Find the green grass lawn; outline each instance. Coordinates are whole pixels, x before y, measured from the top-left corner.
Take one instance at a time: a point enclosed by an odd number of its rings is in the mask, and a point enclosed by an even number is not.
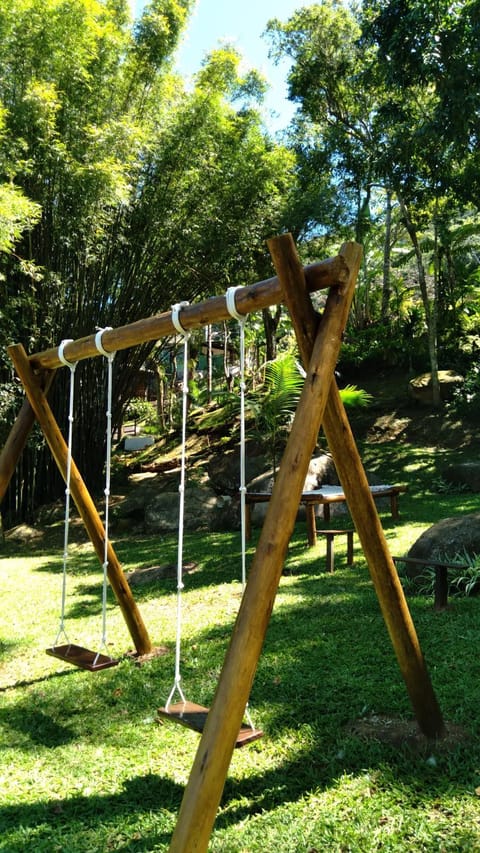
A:
[[[480,743],[479,640],[480,601],[473,597],[452,598],[449,611],[435,613],[431,597],[409,596],[409,604],[446,722],[462,731],[452,742],[416,748],[410,742],[393,744],[359,734],[353,723],[384,715],[393,720],[412,720],[412,711],[359,546],[355,542],[355,566],[346,568],[343,536],[336,546],[336,572],[325,574],[325,541],[308,550],[304,523],[297,524],[251,696],[250,709],[255,725],[263,729],[265,737],[234,754],[209,849],[223,853],[318,851],[480,851]],[[120,613],[111,597],[108,603],[109,640],[120,665],[95,674],[75,670],[44,654],[57,632],[62,564],[60,534],[57,548],[22,547],[7,543],[0,554],[2,605],[0,617],[0,851],[41,851],[71,853],[94,851],[166,851],[199,739],[193,732],[157,720],[157,708],[165,702],[173,682],[175,627],[175,580],[165,579],[133,591],[154,643],[167,646],[168,653],[139,666],[124,653],[132,646]],[[208,705],[217,681],[239,603],[240,556],[238,534],[186,535],[184,559],[197,561],[198,569],[185,577],[182,676],[186,698]],[[411,476],[411,491],[400,499],[401,520],[394,523],[383,506],[381,512],[392,553],[403,554],[423,530],[439,518],[477,510],[476,495],[429,492],[426,487],[429,453],[403,460],[403,480]],[[69,640],[95,649],[101,634],[101,571],[89,545],[73,545],[67,594]],[[114,543],[125,570],[176,561],[175,538],[119,539]],[[392,472],[385,453],[376,468]]]

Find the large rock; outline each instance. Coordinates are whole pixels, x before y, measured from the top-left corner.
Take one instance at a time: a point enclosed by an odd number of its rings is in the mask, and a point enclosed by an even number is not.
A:
[[[447,482],[457,486],[466,487],[473,492],[480,492],[480,462],[463,462],[451,465],[443,471],[443,477]]]
[[[216,454],[209,462],[207,468],[209,483],[214,491],[219,495],[228,494],[234,495],[238,492],[240,485],[240,458],[239,449],[234,449],[221,454]],[[247,442],[245,452],[245,471],[246,483],[255,478],[265,471],[268,465],[264,450],[255,442]]]
[[[433,402],[433,397],[431,373],[425,373],[411,380],[409,384],[409,393],[412,398],[422,404],[430,406]],[[464,378],[452,370],[439,370],[438,374],[440,389],[440,396],[442,401],[450,399],[455,389],[463,384]]]
[[[311,460],[304,484],[303,491],[311,491],[317,489],[324,485],[338,485],[339,481],[332,458],[329,454],[321,454]],[[274,484],[273,471],[270,469],[249,482],[247,489],[251,492],[271,492]],[[259,526],[263,523],[268,505],[267,503],[258,503],[251,506],[251,517],[252,525]],[[345,504],[332,504],[331,509],[332,514],[345,513],[346,509]],[[305,508],[300,506],[298,512],[298,519],[305,519]],[[321,508],[316,506],[316,514],[321,515]]]
[[[190,531],[207,530],[211,531],[232,530],[239,526],[238,503],[230,496],[219,496],[211,489],[201,486],[186,486],[185,493],[184,529]],[[171,533],[177,531],[179,520],[179,496],[178,492],[164,492],[157,495],[145,506],[144,519],[144,528],[147,533]]]
[[[467,515],[445,519],[437,523],[424,532],[409,550],[408,557],[437,560],[447,562],[452,561],[465,553],[472,556],[480,553],[480,513],[473,513]],[[408,566],[408,574],[413,576],[423,571],[423,567]]]

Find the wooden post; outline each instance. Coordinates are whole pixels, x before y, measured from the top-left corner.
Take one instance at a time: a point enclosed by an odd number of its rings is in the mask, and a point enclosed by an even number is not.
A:
[[[36,376],[32,369],[24,349],[20,344],[7,348],[26,392],[28,400],[39,423],[62,476],[66,479],[67,460],[68,448]],[[108,563],[108,577],[120,607],[137,652],[142,655],[148,653],[153,649],[148,633],[112,545],[109,542],[107,555]],[[94,503],[72,458],[70,490],[97,554],[102,564],[104,560],[105,531]]]
[[[343,255],[348,274],[344,283],[330,290],[315,342],[311,361],[287,445],[268,506],[266,516],[222,671],[184,795],[176,828],[170,846],[170,852],[206,851],[236,739],[247,703],[278,586],[288,545],[295,523],[306,474],[317,438],[354,290],[361,254],[360,247],[350,243],[344,248]],[[310,313],[301,320],[316,327],[318,318]]]
[[[5,444],[0,454],[0,504],[3,499],[18,461],[27,441],[30,432],[35,422],[35,415],[28,399],[24,399],[22,406],[19,412]],[[44,373],[43,390],[43,394],[47,393],[55,374],[54,370]]]
[[[125,326],[105,331],[102,337],[102,345],[107,352],[115,352],[177,333],[170,312],[139,320]],[[247,314],[281,302],[283,298],[282,287],[277,276],[239,289],[235,296],[236,307],[240,314]],[[232,318],[227,306],[225,296],[216,296],[202,302],[192,304],[181,311],[181,325],[188,331]],[[334,257],[305,267],[304,271],[308,289],[312,291],[330,287],[346,280],[347,272],[343,258],[338,255]],[[95,343],[95,334],[70,342],[65,346],[64,355],[68,361],[73,362],[101,355]],[[58,347],[32,354],[29,359],[34,369],[44,368],[51,369],[61,367],[62,363],[58,356]]]
[[[391,556],[361,460],[335,380],[332,379],[328,401],[325,411],[323,426],[328,443],[369,568],[381,608],[418,723],[423,733],[430,738],[440,738],[445,732],[443,718],[426,667],[416,632],[393,560]],[[303,274],[299,261],[297,265],[298,285],[295,302],[290,300],[290,289],[285,290],[286,302],[291,311],[303,364],[308,364],[314,341],[313,329],[300,321],[302,316],[298,309],[299,294],[303,292],[304,301],[310,303],[305,284],[301,285]],[[291,252],[295,250],[289,235],[272,241],[274,261],[281,280],[284,267],[290,275],[291,267]]]

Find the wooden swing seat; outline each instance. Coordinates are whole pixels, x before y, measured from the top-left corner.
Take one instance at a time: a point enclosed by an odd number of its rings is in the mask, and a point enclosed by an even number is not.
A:
[[[160,717],[180,724],[202,735],[209,709],[205,707],[189,701],[185,701],[170,705],[168,711],[164,708],[157,709]],[[235,743],[236,748],[241,747],[262,737],[263,733],[262,731],[251,727],[247,724],[242,724]]]
[[[45,652],[50,655],[82,669],[90,671],[95,671],[118,665],[119,661],[106,655],[100,654],[80,646],[72,643],[63,645],[50,647]]]

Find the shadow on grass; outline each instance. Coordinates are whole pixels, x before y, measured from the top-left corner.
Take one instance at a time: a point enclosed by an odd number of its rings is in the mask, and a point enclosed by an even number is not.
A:
[[[452,789],[461,796],[469,787],[464,780],[454,780],[446,773],[434,774],[425,762],[421,762],[406,750],[387,750],[384,746],[357,744],[349,760],[339,760],[338,756],[329,757],[319,731],[315,747],[291,760],[286,760],[274,769],[252,774],[243,779],[228,778],[214,828],[222,830],[258,815],[273,811],[288,802],[298,801],[310,792],[317,792],[335,787],[341,774],[368,773],[371,786],[380,791],[394,786],[398,800],[410,806],[415,803],[431,804],[432,808],[452,796]],[[167,849],[178,813],[184,789],[172,780],[155,774],[148,774],[125,782],[122,791],[114,794],[45,799],[32,804],[0,807],[0,826],[10,853],[20,853],[52,838],[61,839],[68,849],[89,850],[88,830],[100,826],[122,835],[122,851],[146,851]],[[455,833],[456,850],[477,850],[478,832],[476,826],[468,826]],[[74,834],[77,841],[75,848],[68,847],[68,834]],[[139,831],[131,832],[133,838],[128,839],[129,818]],[[12,836],[21,825],[23,839],[15,841]],[[80,842],[84,833],[86,838],[85,846]],[[25,846],[25,834],[29,839],[29,847]]]
[[[216,827],[222,828],[334,785],[342,774],[364,773],[367,767],[376,774],[376,784],[380,787],[393,779],[406,800],[422,799],[434,803],[455,788],[460,795],[474,787],[480,756],[478,738],[446,755],[440,755],[434,773],[425,760],[408,749],[365,740],[349,732],[348,722],[373,712],[412,717],[409,701],[366,568],[359,566],[330,575],[321,572],[317,554],[311,555],[303,573],[286,579],[271,620],[252,695],[251,708],[256,724],[264,728],[266,741],[276,742],[286,757],[275,768],[253,773],[242,779],[228,778]],[[61,746],[86,736],[77,710],[88,706],[93,728],[88,730],[89,741],[123,742],[122,711],[129,709],[138,719],[162,703],[150,693],[142,692],[143,683],[154,681],[157,694],[167,694],[172,675],[172,658],[153,660],[142,670],[125,663],[100,680],[93,696],[85,680],[71,681],[59,724],[54,721],[63,699],[58,695],[43,696],[41,706],[32,694],[4,713],[4,721],[14,730],[47,747]],[[21,826],[45,839],[54,830],[76,824],[79,834],[97,822],[114,827],[131,814],[147,815],[142,837],[124,843],[122,850],[149,851],[168,841],[183,789],[169,779],[153,775],[128,781],[121,793],[39,801],[32,805],[0,808],[0,826],[6,829]],[[456,712],[462,685],[475,680],[477,669],[476,621],[479,603],[469,600],[441,618],[422,602],[414,602],[415,620],[420,624],[421,642],[434,663],[435,687],[446,716]],[[200,630],[184,654],[184,683],[198,702],[215,689],[232,626],[224,624]],[[212,552],[212,563],[189,579],[197,589],[220,581],[226,553],[219,540]],[[476,720],[476,697],[473,692],[462,698],[459,720]],[[290,545],[289,556],[296,559],[305,552],[303,529]],[[478,840],[475,828],[464,828],[464,850]],[[163,809],[169,829],[155,828],[156,816]],[[26,848],[16,841],[5,848],[15,853]],[[288,595],[287,607],[282,606],[282,592]],[[100,722],[109,719],[108,731]]]
[[[35,708],[31,708],[28,704],[19,704],[13,709],[0,709],[0,722],[5,728],[27,735],[31,743],[53,748],[67,744],[76,739],[77,735],[70,727],[53,720],[51,716]]]
[[[85,848],[81,842],[81,834],[93,826],[117,826],[120,817],[130,815],[139,817],[157,810],[177,812],[183,791],[181,785],[153,774],[149,774],[143,777],[137,777],[125,782],[122,791],[117,794],[109,795],[78,796],[62,799],[56,798],[41,800],[33,804],[15,805],[0,807],[0,828],[4,837],[9,830],[14,831],[21,825],[23,835],[31,833],[27,848],[23,837],[16,842],[11,839],[5,849],[12,853],[25,853],[26,849],[35,850],[33,844],[45,843],[51,836],[52,832],[63,831],[67,834],[74,826],[78,846],[67,848],[79,850],[92,849],[86,840]],[[168,843],[171,833],[170,826],[167,831],[155,832],[154,838],[142,838],[126,846],[122,845],[122,850],[150,851],[159,848],[150,844]]]

